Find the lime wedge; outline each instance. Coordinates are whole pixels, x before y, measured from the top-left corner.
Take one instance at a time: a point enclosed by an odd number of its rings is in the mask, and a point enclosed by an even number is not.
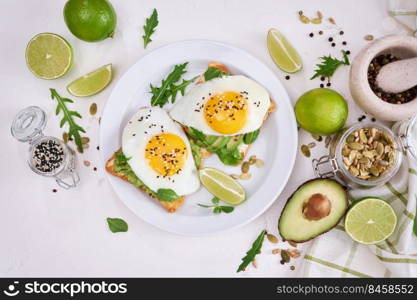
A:
[[[229,204],[233,205],[237,205],[243,202],[246,198],[246,194],[242,186],[238,182],[228,175],[216,169],[212,168],[202,168],[199,173],[200,179],[202,183],[208,191],[221,200]]]
[[[267,45],[270,55],[277,66],[284,71],[288,73],[293,73],[299,71],[302,67],[302,62],[300,57],[296,50],[292,46],[285,37],[285,36],[275,29],[269,29],[267,36]]]
[[[63,38],[57,34],[49,33],[40,33],[31,39],[27,46],[25,55],[28,68],[38,77],[45,79],[56,79],[66,74],[72,66],[73,54],[71,45]]]
[[[395,213],[391,206],[381,199],[375,198],[367,198],[358,202],[353,206],[351,207],[346,216],[345,223],[345,229],[352,239],[360,243],[367,244],[376,244],[385,240],[392,234],[396,226],[397,218]]]
[[[72,82],[67,86],[67,90],[73,95],[79,97],[85,97],[93,95],[99,92],[105,88],[111,81],[112,77],[112,65],[108,64],[85,75],[79,78]]]

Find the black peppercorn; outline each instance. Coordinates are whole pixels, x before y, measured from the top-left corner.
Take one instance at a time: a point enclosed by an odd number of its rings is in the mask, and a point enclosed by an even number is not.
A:
[[[347,42],[345,41],[342,42],[343,45],[347,45]]]
[[[328,87],[332,86],[331,85],[331,83],[329,82],[325,85]]]
[[[324,88],[324,84],[320,84],[320,88]]]
[[[312,33],[310,33],[309,36],[312,37],[315,35]]]
[[[333,38],[331,37],[329,37],[328,41],[331,42],[333,41]]]
[[[342,31],[340,31],[339,34],[342,35],[345,33]]]
[[[334,43],[332,43],[331,46],[334,47],[337,45]]]
[[[319,34],[322,35],[323,33],[323,31],[319,31]]]
[[[287,74],[285,77],[286,80],[289,80],[290,78],[289,74],[288,76]]]

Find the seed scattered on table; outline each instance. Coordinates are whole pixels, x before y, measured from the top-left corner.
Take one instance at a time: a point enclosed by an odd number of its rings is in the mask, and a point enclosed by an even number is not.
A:
[[[91,163],[89,161],[85,160],[84,160],[83,164],[88,167],[88,165],[89,167]]]
[[[366,36],[365,34],[364,39],[368,41],[372,41],[374,38],[374,36],[369,34],[367,35]]]
[[[90,106],[90,107],[89,111],[91,115],[95,115],[97,112],[97,105],[96,103],[92,103]]]
[[[311,153],[309,147],[306,145],[302,145],[301,147],[301,151],[307,158],[311,156]]]

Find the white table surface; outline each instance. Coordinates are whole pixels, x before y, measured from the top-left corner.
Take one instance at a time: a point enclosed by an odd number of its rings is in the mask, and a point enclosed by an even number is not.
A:
[[[242,257],[261,230],[265,228],[277,235],[277,220],[285,201],[297,186],[313,176],[310,160],[299,154],[290,180],[285,190],[268,211],[251,223],[238,229],[203,237],[183,237],[164,232],[142,221],[126,208],[111,189],[100,161],[100,151],[96,150],[99,129],[98,118],[114,85],[131,65],[145,54],[162,45],[185,39],[209,39],[221,41],[243,48],[267,64],[284,83],[293,102],[304,92],[319,85],[319,80],[310,81],[317,58],[330,53],[340,57],[340,49],[333,49],[326,40],[328,32],[334,31],[339,43],[346,39],[352,58],[365,43],[363,36],[367,34],[378,36],[399,32],[401,28],[387,16],[385,2],[380,0],[356,1],[323,0],[319,1],[233,0],[174,0],[112,1],[118,17],[116,37],[97,43],[86,43],[75,38],[68,30],[64,22],[62,12],[65,0],[1,0],[0,5],[0,27],[2,32],[0,47],[0,85],[2,93],[0,116],[0,156],[2,160],[0,203],[0,276],[246,276],[296,276],[298,271],[289,271],[289,265],[280,265],[278,256],[267,255],[258,261],[258,268],[236,275],[235,271]],[[90,168],[79,164],[81,183],[76,189],[68,191],[56,187],[55,182],[38,176],[31,172],[26,163],[28,146],[13,139],[10,134],[10,124],[17,111],[27,106],[37,105],[47,111],[49,121],[45,130],[45,134],[61,136],[62,132],[58,126],[60,118],[54,116],[55,103],[50,99],[49,88],[56,88],[59,93],[68,96],[65,87],[71,80],[106,63],[113,63],[115,74],[112,84],[98,95],[85,99],[76,99],[71,107],[81,112],[84,117],[80,122],[86,129],[91,141],[89,150],[78,159],[92,161]],[[75,64],[71,71],[62,78],[51,81],[36,79],[25,66],[24,54],[26,45],[32,36],[41,32],[54,32],[66,38],[74,48]],[[265,39],[267,31],[272,26],[285,33],[302,57],[305,67],[288,81],[284,80],[285,74],[275,67],[267,51]],[[355,122],[362,113],[355,106],[347,89],[348,68],[340,68],[333,79],[333,87],[347,98],[350,110],[349,123]],[[327,24],[306,26],[298,21],[297,12],[301,9],[311,16],[319,9],[326,17],[333,17],[345,33],[344,38],[337,37],[338,28]],[[155,6],[158,10],[160,23],[153,37],[153,41],[145,51],[142,45],[142,24]],[[105,219],[110,216],[124,218],[130,226],[127,233],[113,234],[108,229]],[[98,103],[99,111],[96,117],[91,117],[87,111],[92,101]],[[312,142],[312,137],[307,133],[300,130],[300,143]],[[324,149],[317,147],[312,150],[313,157],[325,154]],[[316,34],[321,28],[326,34],[320,37]],[[316,32],[314,39],[307,36],[310,32]],[[95,165],[99,171],[92,171]],[[299,248],[308,247],[308,243]]]

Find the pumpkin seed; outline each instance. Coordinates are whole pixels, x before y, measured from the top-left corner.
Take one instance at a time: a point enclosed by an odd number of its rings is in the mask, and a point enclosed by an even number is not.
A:
[[[83,164],[88,167],[88,165],[89,167],[91,163],[89,161],[85,160],[84,159]]]
[[[299,11],[299,19],[302,23],[306,24],[310,23],[310,19],[302,13],[304,12],[303,11]]]
[[[249,162],[244,162],[241,167],[242,174],[243,173],[248,173],[250,168],[250,166]]]
[[[367,35],[366,36],[365,34],[364,39],[368,41],[372,41],[374,38],[374,36],[369,34]]]
[[[335,19],[331,17],[329,18],[328,19],[329,23],[330,23],[334,25],[336,25]]]
[[[307,145],[310,149],[311,149],[315,147],[316,145],[316,143],[312,142]]]
[[[240,175],[239,178],[240,179],[246,180],[251,178],[251,174],[249,173],[244,173]]]
[[[250,156],[249,160],[249,164],[251,165],[255,164],[257,159],[255,155],[251,155],[253,156]]]
[[[360,150],[364,149],[364,146],[361,144],[357,142],[350,142],[352,143],[348,143],[349,148],[351,148],[353,150]]]
[[[66,145],[68,143],[69,137],[68,133],[66,132],[64,132],[63,135],[63,141]]]
[[[354,135],[350,135],[346,138],[346,142],[351,143],[355,141],[355,136]]]
[[[359,136],[362,143],[367,143],[368,141],[367,137],[363,129],[361,129],[359,133]]]
[[[82,144],[88,144],[90,140],[88,137],[82,137],[81,140]]]
[[[281,253],[281,249],[280,249],[276,248],[278,249],[273,249],[272,252],[272,254],[280,254]]]
[[[267,237],[270,242],[275,244],[278,243],[279,240],[278,239],[276,236],[268,233],[267,236]]]
[[[311,134],[311,135],[313,138],[314,139],[319,142],[323,141],[322,140],[322,136],[315,134]]]
[[[291,246],[296,248],[297,247],[297,243],[290,241],[288,241],[288,244],[291,245]]]
[[[260,168],[264,166],[264,161],[260,159],[257,159],[256,161],[256,165],[259,169]]]
[[[355,176],[358,176],[359,174],[359,170],[356,168],[351,166],[349,169],[350,173]]]
[[[310,157],[311,155],[311,153],[308,146],[304,145],[301,146],[301,152],[305,155],[303,156]]]
[[[380,172],[378,168],[374,166],[372,166],[369,170],[371,174],[377,177],[379,176]]]
[[[230,176],[234,179],[239,179],[241,175],[237,174],[231,174]]]
[[[95,115],[97,112],[97,105],[96,103],[92,103],[90,106],[89,111],[91,115]]]

